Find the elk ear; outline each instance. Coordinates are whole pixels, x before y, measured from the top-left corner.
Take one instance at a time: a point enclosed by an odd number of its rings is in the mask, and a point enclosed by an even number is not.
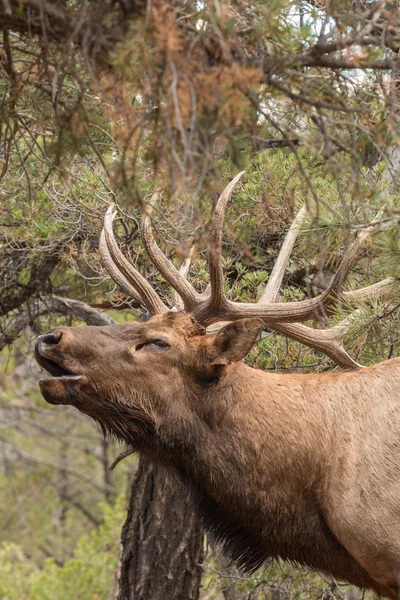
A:
[[[238,361],[245,357],[251,349],[255,342],[263,327],[263,320],[256,318],[247,318],[232,322],[219,331],[213,341],[207,349],[207,356],[213,365],[226,365],[230,363]]]

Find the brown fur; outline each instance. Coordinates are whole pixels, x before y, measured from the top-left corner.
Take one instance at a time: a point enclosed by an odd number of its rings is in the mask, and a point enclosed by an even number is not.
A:
[[[178,474],[192,491],[205,526],[213,538],[221,542],[229,556],[239,565],[250,571],[258,567],[270,556],[288,559],[328,573],[391,598],[397,598],[400,569],[400,358],[358,371],[305,375],[270,374],[249,367],[239,360],[248,353],[262,325],[257,319],[246,319],[227,326],[214,338],[207,337],[184,313],[168,313],[141,324],[127,324],[104,327],[59,328],[53,331],[63,334],[57,344],[44,335],[37,341],[37,359],[54,377],[41,382],[42,393],[48,402],[72,404],[99,422],[103,428]],[[159,338],[170,345],[166,348],[148,342]],[[81,377],[65,377],[65,371]]]

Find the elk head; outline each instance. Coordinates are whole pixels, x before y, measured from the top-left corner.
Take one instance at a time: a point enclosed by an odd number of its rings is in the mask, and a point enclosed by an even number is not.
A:
[[[37,338],[35,353],[38,363],[53,376],[40,380],[40,389],[45,399],[52,404],[70,404],[97,420],[103,429],[138,449],[151,446],[153,433],[165,422],[166,417],[180,419],[189,415],[193,398],[197,397],[221,378],[227,366],[244,358],[251,348],[262,327],[262,321],[256,318],[243,320],[229,324],[214,336],[206,336],[204,328],[196,325],[190,317],[182,312],[166,312],[151,319],[145,323],[134,323],[96,327],[59,327],[48,333]]]

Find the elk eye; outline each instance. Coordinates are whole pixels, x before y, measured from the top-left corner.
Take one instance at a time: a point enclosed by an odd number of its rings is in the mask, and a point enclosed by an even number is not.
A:
[[[149,342],[149,344],[155,345],[156,346],[160,348],[164,348],[169,347],[169,344],[166,342],[162,340],[157,339]]]
[[[150,340],[150,341],[139,344],[136,347],[136,351],[139,351],[146,347],[156,346],[158,348],[169,348],[170,346],[168,343],[163,340],[157,339],[153,340]]]

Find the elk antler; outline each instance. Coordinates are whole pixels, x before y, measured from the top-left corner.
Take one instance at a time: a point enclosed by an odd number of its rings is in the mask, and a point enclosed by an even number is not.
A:
[[[217,201],[214,211],[209,230],[208,257],[208,261],[210,281],[210,295],[207,308],[209,313],[217,312],[226,307],[226,298],[224,294],[224,284],[225,280],[222,265],[222,231],[226,206],[230,198],[232,192],[244,173],[243,170],[227,185]]]
[[[210,283],[205,292],[199,294],[187,279],[194,246],[178,271],[160,249],[152,233],[151,217],[157,194],[153,195],[142,214],[141,236],[150,259],[173,289],[173,298],[176,309],[186,311],[197,322],[207,328],[207,333],[219,329],[218,323],[249,317],[258,317],[264,320],[265,326],[324,353],[341,366],[351,368],[360,366],[348,354],[343,346],[343,338],[348,326],[347,321],[329,330],[314,329],[298,322],[315,318],[339,300],[350,302],[379,298],[391,292],[394,285],[394,278],[388,278],[378,283],[353,292],[342,292],[343,285],[366,240],[378,229],[377,218],[366,228],[358,233],[345,254],[329,286],[317,297],[295,302],[279,302],[279,293],[287,265],[301,224],[306,214],[306,207],[302,208],[295,218],[287,234],[265,289],[257,303],[241,303],[229,301],[224,292],[225,280],[222,265],[222,232],[226,205],[234,189],[245,172],[241,172],[225,187],[216,204],[210,224],[207,256],[210,278]],[[128,295],[146,307],[151,314],[158,314],[169,310],[151,286],[139,272],[123,255],[115,239],[112,226],[116,213],[112,204],[107,210],[100,239],[100,251],[103,263],[109,274]]]
[[[141,301],[152,315],[165,312],[168,310],[155,291],[147,281],[140,273],[123,255],[119,248],[114,236],[112,226],[116,214],[113,203],[106,212],[103,229],[100,238],[99,249],[104,266],[107,270],[112,278],[120,285],[122,289],[136,300]]]
[[[186,311],[189,312],[194,308],[199,295],[191,284],[187,280],[185,274],[178,271],[175,267],[167,258],[158,246],[154,238],[151,226],[151,215],[155,202],[159,194],[153,194],[152,198],[143,211],[141,226],[141,236],[149,257],[160,273],[180,297]]]

